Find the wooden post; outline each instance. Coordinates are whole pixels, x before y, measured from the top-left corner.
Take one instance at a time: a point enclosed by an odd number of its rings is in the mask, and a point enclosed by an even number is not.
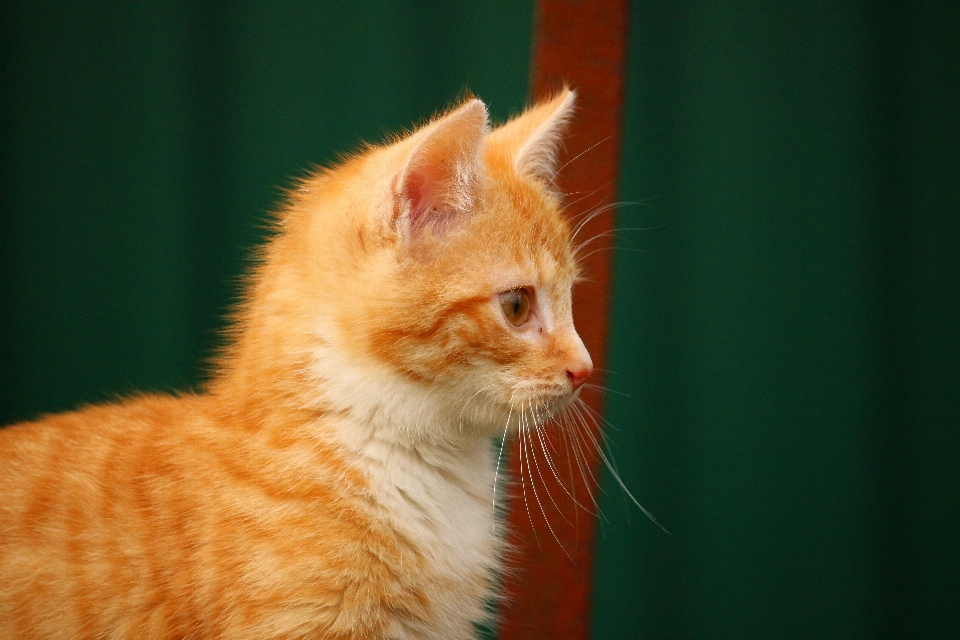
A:
[[[532,639],[571,640],[589,637],[589,613],[595,530],[595,510],[592,496],[600,476],[596,443],[600,439],[598,420],[590,422],[590,435],[583,434],[579,443],[585,455],[575,455],[570,436],[552,424],[544,431],[549,457],[543,454],[539,438],[528,439],[521,457],[520,440],[514,442],[511,457],[513,484],[508,518],[510,529],[509,569],[504,578],[504,597],[501,607],[500,639],[509,640]],[[565,157],[560,160],[559,186],[567,195],[568,213],[577,224],[580,215],[614,203],[617,190],[629,9],[627,0],[539,0],[537,7],[533,52],[532,91],[534,100],[550,96],[566,83],[578,92],[576,115],[566,140]],[[592,356],[596,371],[589,383],[603,386],[609,313],[614,212],[611,208],[587,222],[578,235],[578,242],[594,238],[585,250],[582,263],[588,280],[575,288],[574,319],[578,330]],[[593,388],[584,388],[583,397],[597,417],[603,414],[603,395]],[[552,463],[564,486],[554,478]]]

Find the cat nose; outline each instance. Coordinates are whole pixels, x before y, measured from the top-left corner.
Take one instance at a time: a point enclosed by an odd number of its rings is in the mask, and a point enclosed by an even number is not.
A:
[[[572,338],[567,357],[566,371],[567,377],[572,387],[572,391],[575,391],[581,387],[589,376],[592,374],[593,366],[592,360],[579,335],[574,331],[572,334]]]
[[[584,365],[568,368],[566,373],[574,391],[578,389],[586,380],[592,372],[592,368],[589,365],[585,366]]]

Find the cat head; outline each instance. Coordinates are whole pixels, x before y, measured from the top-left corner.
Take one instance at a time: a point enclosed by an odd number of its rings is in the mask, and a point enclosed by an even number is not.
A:
[[[566,90],[495,129],[489,129],[487,109],[481,101],[473,98],[392,144],[371,149],[302,183],[281,220],[281,235],[267,253],[261,295],[284,303],[288,312],[276,316],[276,329],[293,335],[288,345],[302,359],[300,388],[319,405],[330,406],[400,437],[447,438],[459,433],[502,433],[532,418],[554,414],[575,399],[592,368],[592,361],[575,329],[571,312],[571,289],[579,275],[560,198],[553,185],[561,133],[573,110],[574,92]]]

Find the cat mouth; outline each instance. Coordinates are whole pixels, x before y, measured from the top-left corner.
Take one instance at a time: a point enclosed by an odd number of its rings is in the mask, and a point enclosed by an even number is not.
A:
[[[580,390],[551,390],[519,400],[515,399],[510,403],[511,411],[516,412],[527,412],[535,414],[538,422],[545,423],[558,417],[577,401],[580,395]]]

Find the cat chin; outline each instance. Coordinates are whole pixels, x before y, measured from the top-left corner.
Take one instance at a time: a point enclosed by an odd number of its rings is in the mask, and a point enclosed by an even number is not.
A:
[[[560,418],[568,408],[576,402],[579,397],[579,390],[570,393],[539,395],[526,399],[514,400],[511,406],[503,408],[501,418],[494,427],[493,435],[500,436],[509,436],[523,430],[536,429],[543,427]]]

